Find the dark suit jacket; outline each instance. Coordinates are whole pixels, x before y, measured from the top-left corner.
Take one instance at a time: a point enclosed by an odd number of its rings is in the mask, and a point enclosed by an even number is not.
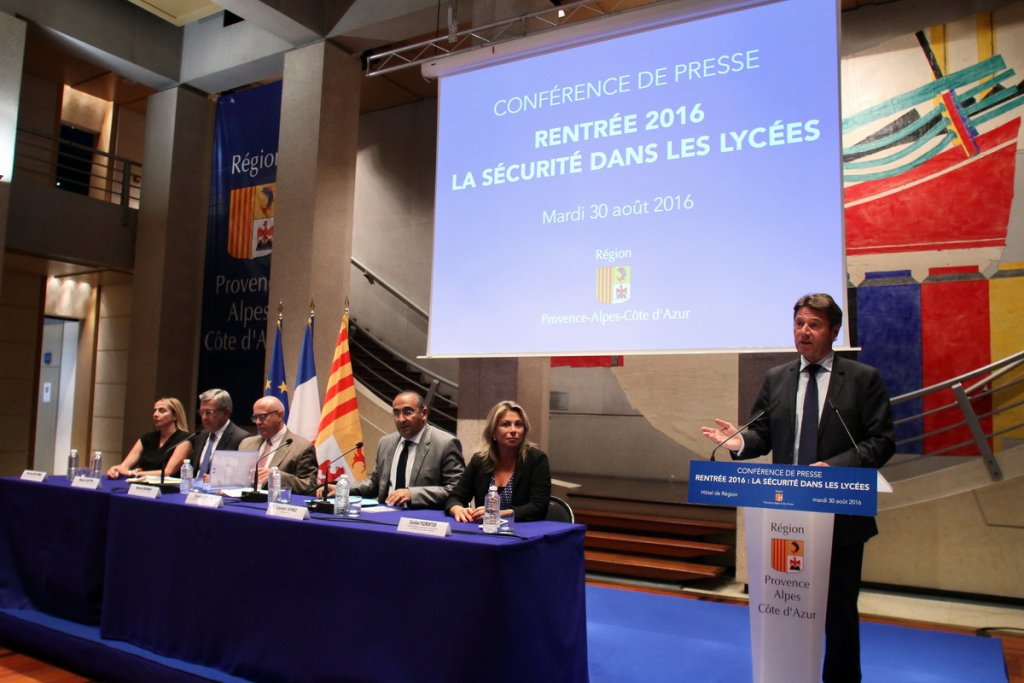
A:
[[[229,421],[226,426],[219,442],[215,444],[215,450],[237,450],[241,442],[251,436],[248,432]],[[198,472],[211,433],[204,431],[193,439],[193,448],[190,460],[195,472]]]
[[[282,486],[290,487],[295,494],[305,494],[312,493],[316,487],[318,475],[318,464],[314,444],[286,429],[282,440],[293,439],[290,445],[281,447],[271,456],[269,462],[260,464],[266,467],[277,466],[282,474]],[[257,435],[245,438],[239,446],[239,450],[260,450],[263,444],[263,438]]]
[[[529,521],[542,520],[546,518],[551,492],[551,480],[550,469],[547,454],[532,446],[528,452],[525,460],[517,460],[512,479],[513,490],[512,501],[516,521]],[[493,468],[486,453],[477,453],[471,459],[445,504],[446,512],[456,505],[466,506],[472,498],[479,504],[483,504],[488,489]]]
[[[408,485],[411,495],[410,508],[441,508],[465,468],[460,441],[452,435],[428,424],[424,427],[416,451],[416,456]],[[391,491],[390,482],[391,469],[401,437],[397,432],[386,436],[379,441],[374,471],[368,479],[352,486],[351,493],[365,497],[376,497],[382,504]]]
[[[818,459],[834,466],[879,468],[886,463],[895,450],[891,407],[885,386],[877,370],[864,364],[835,355],[825,403],[819,422],[818,441]],[[740,459],[754,458],[772,452],[773,463],[793,464],[794,448],[798,427],[796,423],[796,400],[800,363],[798,359],[771,369],[767,373],[751,414],[755,414],[777,402],[765,418],[759,419],[743,433],[744,447]],[[877,533],[877,525],[872,517],[836,515],[834,545],[841,546],[864,542]],[[856,444],[855,448],[832,407],[838,409]]]

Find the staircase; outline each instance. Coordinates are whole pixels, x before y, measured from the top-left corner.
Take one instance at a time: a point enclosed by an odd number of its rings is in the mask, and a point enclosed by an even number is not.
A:
[[[587,572],[655,581],[679,583],[718,578],[728,572],[735,540],[735,524],[731,522],[691,518],[578,509],[575,513],[576,522],[588,525],[584,546]]]
[[[687,504],[686,483],[571,473],[560,473],[556,478],[574,485],[563,493],[573,508],[576,522],[587,526],[584,543],[584,550],[587,572],[603,576],[671,583],[687,583],[713,580],[734,574],[737,512],[732,508]]]
[[[423,395],[427,395],[431,379],[419,368],[404,359],[351,320],[349,327],[349,339],[353,373],[357,380],[390,406],[396,395],[404,391],[416,391]],[[450,396],[438,390],[432,399],[428,421],[437,427],[453,434],[456,430],[458,404]]]

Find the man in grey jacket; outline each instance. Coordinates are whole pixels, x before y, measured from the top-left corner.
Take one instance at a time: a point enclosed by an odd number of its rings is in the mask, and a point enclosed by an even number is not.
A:
[[[423,397],[414,391],[400,393],[393,401],[393,418],[397,431],[382,438],[378,445],[374,471],[368,479],[353,485],[350,494],[376,498],[388,506],[418,508],[442,508],[449,494],[465,467],[459,440],[451,434],[427,424],[429,409],[425,406]]]

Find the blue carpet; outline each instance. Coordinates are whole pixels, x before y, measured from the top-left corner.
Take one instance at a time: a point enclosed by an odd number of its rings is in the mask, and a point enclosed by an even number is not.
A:
[[[590,683],[624,683],[674,681],[693,681],[703,683],[749,683],[752,679],[748,612],[747,607],[617,589],[586,586]],[[861,622],[863,683],[1006,683],[1007,679],[1000,640],[881,624]]]
[[[0,641],[12,649],[47,661],[98,681],[136,683],[141,680],[150,683],[197,683],[211,681],[222,683],[247,683],[243,679],[209,668],[158,655],[127,643],[101,639],[98,626],[80,624],[41,613],[31,609],[0,609]]]
[[[591,683],[650,683],[664,681],[691,681],[701,683],[749,683],[752,677],[747,607],[617,589],[586,586],[589,670]],[[100,639],[97,627],[80,625],[30,610],[0,610],[0,640],[17,650],[71,666],[102,681],[194,682],[201,681],[242,682],[237,678],[208,668],[156,655],[128,644]],[[865,622],[862,626],[862,652],[864,683],[1007,683],[1000,640]]]

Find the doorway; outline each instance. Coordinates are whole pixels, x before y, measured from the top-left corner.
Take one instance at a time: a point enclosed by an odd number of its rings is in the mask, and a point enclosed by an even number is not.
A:
[[[40,357],[39,388],[36,412],[36,427],[33,469],[66,475],[68,453],[71,447],[73,404],[80,322],[61,318],[45,317],[42,336],[42,352]]]

